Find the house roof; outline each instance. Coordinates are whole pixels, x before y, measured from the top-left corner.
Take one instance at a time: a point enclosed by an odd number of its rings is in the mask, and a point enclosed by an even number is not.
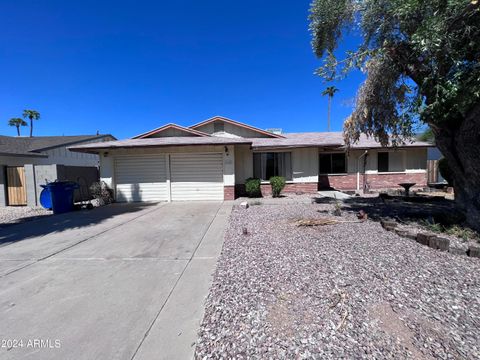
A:
[[[195,129],[202,126],[212,123],[216,121],[221,121],[253,131],[259,133],[263,135],[266,135],[272,138],[283,138],[283,136],[278,134],[273,133],[265,130],[260,129],[244,123],[240,122],[221,116],[215,116],[213,117],[208,119],[194,125],[190,126],[191,129]]]
[[[312,146],[319,147],[333,147],[344,148],[345,144],[342,132],[307,132],[303,133],[290,133],[282,134],[286,137],[283,139],[273,139],[259,138],[251,139],[253,149],[270,148],[284,148],[288,147],[292,148],[299,147],[308,147]],[[383,146],[373,138],[362,134],[358,142],[351,145],[351,149],[359,149],[382,148]],[[431,147],[435,145],[430,143],[421,141],[413,141],[397,146],[398,148],[423,147]]]
[[[73,151],[94,153],[111,149],[128,148],[134,148],[178,146],[219,145],[250,145],[253,150],[281,149],[292,148],[313,147],[339,149],[344,149],[345,145],[342,132],[307,132],[305,133],[292,133],[284,134],[285,138],[232,138],[208,136],[206,137],[194,137],[190,136],[184,137],[175,137],[141,138],[87,144],[69,147],[69,149]],[[352,149],[359,149],[382,148],[381,144],[372,139],[362,135],[358,143],[352,145]],[[397,147],[401,148],[422,147],[430,147],[435,146],[429,143],[418,141],[410,142]]]
[[[88,141],[100,139],[107,137],[111,137],[115,139],[113,136],[107,134],[103,135],[88,135],[66,136],[52,136],[18,137],[13,137],[0,135],[0,154],[11,156],[22,156],[45,157],[48,156],[41,152],[51,149],[64,146],[72,145]]]
[[[242,138],[204,137],[189,137],[166,137],[152,138],[130,139],[115,141],[111,141],[81,145],[69,147],[69,150],[80,152],[94,153],[111,149],[132,148],[150,148],[172,146],[188,146],[211,145],[218,145],[251,144],[251,140]]]
[[[132,139],[146,138],[153,135],[158,134],[162,132],[167,130],[172,129],[178,130],[186,133],[198,136],[205,136],[203,137],[210,136],[210,135],[206,133],[190,128],[185,127],[172,123],[170,123],[165,125],[147,132],[132,137]]]

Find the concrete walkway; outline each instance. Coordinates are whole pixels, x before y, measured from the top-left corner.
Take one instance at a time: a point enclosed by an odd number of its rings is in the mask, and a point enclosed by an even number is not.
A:
[[[0,359],[192,359],[198,329],[203,316],[204,300],[208,293],[215,264],[221,250],[224,232],[231,209],[231,204],[214,202],[191,202],[151,205],[117,205],[51,217],[13,226],[0,230],[0,339],[12,341],[0,345]]]

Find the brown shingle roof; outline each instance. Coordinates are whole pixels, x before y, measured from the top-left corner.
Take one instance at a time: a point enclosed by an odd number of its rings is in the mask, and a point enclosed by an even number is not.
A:
[[[0,154],[20,156],[47,156],[41,153],[43,151],[54,148],[64,146],[71,145],[87,141],[105,138],[106,137],[114,137],[110,135],[79,135],[75,136],[46,136],[24,137],[20,137],[0,136]]]
[[[340,148],[345,147],[345,144],[342,132],[307,132],[303,133],[284,133],[285,139],[276,139],[258,138],[252,139],[252,147],[255,149],[270,148],[282,148],[288,147],[292,148],[299,147],[308,147],[312,146],[317,147],[335,147]],[[352,145],[353,150],[354,149],[382,148],[381,144],[374,139],[362,134],[358,142]],[[417,141],[412,142],[408,142],[398,147],[429,147],[434,145],[427,142]]]
[[[80,152],[97,152],[100,150],[105,150],[123,148],[155,147],[176,146],[216,145],[248,144],[252,144],[250,139],[236,138],[208,137],[190,137],[167,137],[155,138],[133,139],[129,139],[117,141],[111,141],[99,143],[95,143],[69,147],[69,150]]]

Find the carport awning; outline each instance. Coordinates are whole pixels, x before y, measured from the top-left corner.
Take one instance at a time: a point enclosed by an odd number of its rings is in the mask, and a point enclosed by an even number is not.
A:
[[[102,151],[106,151],[114,149],[147,148],[174,146],[190,146],[213,145],[252,145],[251,139],[235,138],[207,137],[195,137],[166,137],[158,138],[136,139],[131,139],[116,141],[111,141],[99,143],[94,143],[69,147],[69,151],[91,153],[97,154]]]

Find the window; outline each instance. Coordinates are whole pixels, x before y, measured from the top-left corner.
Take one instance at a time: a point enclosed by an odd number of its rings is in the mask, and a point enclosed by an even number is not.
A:
[[[254,177],[260,179],[264,181],[268,181],[272,176],[283,176],[287,180],[292,180],[291,153],[289,152],[274,152],[270,153],[253,153],[254,171]]]
[[[389,170],[389,153],[387,152],[378,152],[378,172],[388,172]]]
[[[213,123],[214,127],[214,133],[223,132],[224,132],[224,122],[220,121],[216,121]]]
[[[346,157],[344,153],[339,153],[323,154],[323,153],[319,155],[320,161],[320,174],[337,174],[346,173]]]
[[[378,152],[378,172],[405,172],[405,152],[401,150],[385,152]]]

